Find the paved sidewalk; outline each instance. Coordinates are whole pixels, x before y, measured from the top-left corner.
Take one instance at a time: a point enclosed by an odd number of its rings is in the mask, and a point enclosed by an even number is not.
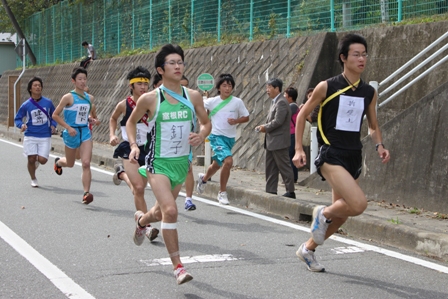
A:
[[[448,219],[444,219],[448,215],[442,215],[435,212],[423,211],[407,207],[393,205],[386,202],[369,201],[368,208],[362,215],[350,218],[343,226],[341,233],[347,237],[357,237],[368,241],[372,241],[413,251],[422,255],[448,262]],[[294,222],[310,221],[313,207],[318,204],[329,205],[331,201],[331,193],[296,185],[296,200],[270,194],[264,192],[265,184],[264,173],[235,168],[231,172],[227,190],[230,204]],[[92,163],[112,170],[115,161],[112,157],[113,147],[106,144],[94,143]],[[216,199],[219,188],[219,171],[207,184],[203,196]],[[18,142],[22,140],[23,136],[17,128],[15,133],[13,127],[8,130],[4,125],[0,125],[0,138]],[[54,153],[63,153],[64,147],[62,140],[59,136],[52,136],[52,149]],[[204,172],[204,166],[194,166],[195,180],[199,172]],[[299,182],[309,175],[305,172],[299,172]],[[278,194],[282,195],[285,191],[284,186],[280,184],[278,188]],[[111,186],[114,186],[111,179]]]

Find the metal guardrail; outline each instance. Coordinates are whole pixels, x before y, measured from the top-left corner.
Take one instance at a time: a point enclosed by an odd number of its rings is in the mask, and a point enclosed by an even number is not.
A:
[[[448,41],[445,45],[408,72],[398,80],[379,94],[378,98],[380,99],[398,85],[411,76],[430,62],[434,60],[448,48]],[[428,46],[397,70],[381,82],[379,84],[379,89],[385,85],[390,81],[401,73],[408,67],[413,63],[423,56],[427,54],[433,48],[441,43],[448,35],[448,31],[440,37],[435,41]],[[422,73],[407,84],[401,88],[389,97],[381,102],[378,106],[379,109],[384,106],[422,78],[434,69],[448,60],[448,55],[446,55],[436,63]]]

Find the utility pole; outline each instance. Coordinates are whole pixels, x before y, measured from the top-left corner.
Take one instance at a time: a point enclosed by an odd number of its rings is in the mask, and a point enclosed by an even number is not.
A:
[[[17,21],[8,4],[6,0],[1,0],[4,8],[8,15],[16,31],[20,38],[26,41],[26,46],[29,57],[33,65],[36,65],[36,58],[33,52],[25,38],[25,37]]]

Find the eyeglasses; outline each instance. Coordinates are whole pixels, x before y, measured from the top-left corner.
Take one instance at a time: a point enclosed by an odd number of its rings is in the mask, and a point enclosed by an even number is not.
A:
[[[168,65],[175,66],[175,65],[182,66],[186,66],[186,63],[182,61],[166,61],[162,66]]]
[[[353,54],[350,55],[358,59],[361,57],[364,58],[368,58],[369,55],[365,53],[361,54],[357,53]]]

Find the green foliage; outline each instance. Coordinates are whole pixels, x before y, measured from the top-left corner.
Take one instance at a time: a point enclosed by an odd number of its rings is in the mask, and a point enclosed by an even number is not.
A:
[[[396,224],[397,225],[402,223],[398,218],[397,216],[396,219],[392,218],[389,220],[387,220],[393,224]]]

